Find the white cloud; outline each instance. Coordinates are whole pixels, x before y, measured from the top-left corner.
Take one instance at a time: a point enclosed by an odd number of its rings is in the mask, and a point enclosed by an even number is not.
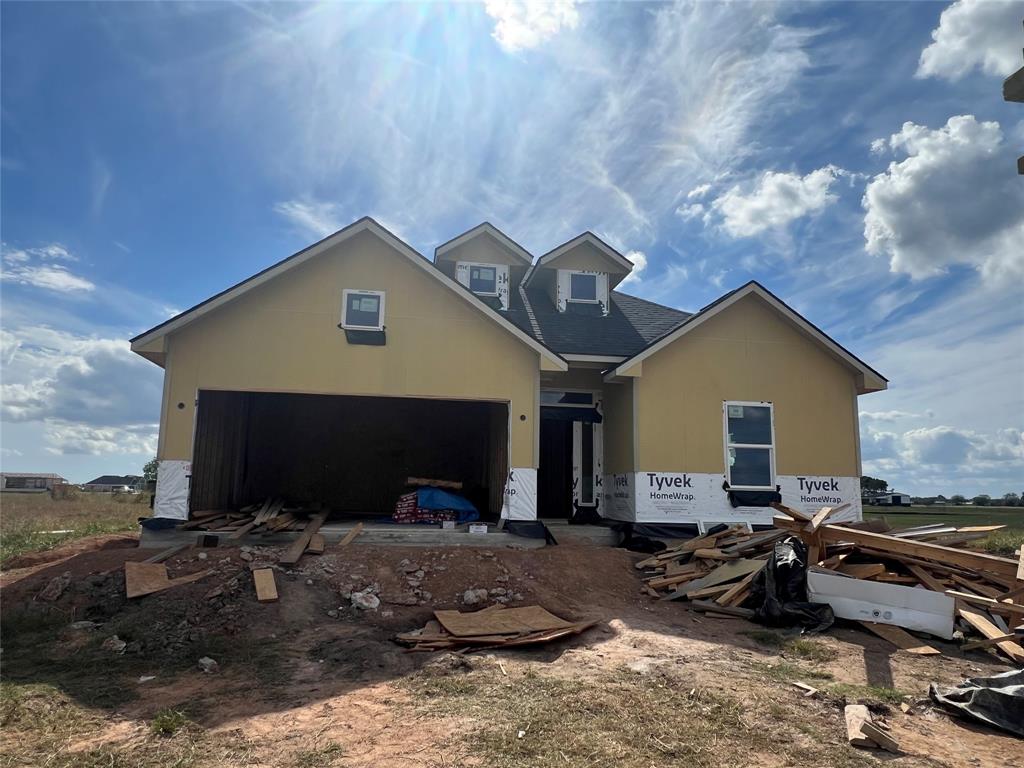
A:
[[[95,290],[95,285],[87,279],[71,272],[66,266],[48,262],[59,261],[78,261],[62,244],[54,243],[40,247],[24,249],[11,248],[5,242],[2,246],[2,266],[0,266],[0,280],[39,288],[65,294],[86,293]]]
[[[692,203],[678,207],[676,212],[684,221],[689,221],[699,217],[705,216],[706,211],[705,206],[701,203]]]
[[[971,114],[951,117],[944,127],[934,130],[909,122],[887,140],[890,149],[907,155],[902,161],[895,161],[868,183],[862,202],[865,211],[864,230],[868,253],[889,256],[891,270],[922,278],[942,273],[948,267],[960,263],[976,267],[985,278],[998,283],[1024,277],[1024,190],[1015,171],[1011,153],[1005,146],[998,122],[978,122]]]
[[[619,284],[619,289],[629,284],[639,284],[642,279],[642,273],[646,270],[648,262],[646,256],[643,252],[634,250],[625,254],[626,258],[633,263],[633,267],[630,273]]]
[[[1000,2],[996,0],[958,0],[943,11],[938,26],[932,33],[933,42],[922,51],[916,77],[935,76],[957,81],[976,68],[988,74],[1006,78],[1022,65],[1021,40],[1024,4],[1017,2]]]
[[[734,186],[714,200],[712,207],[722,218],[722,225],[726,232],[734,237],[751,237],[769,229],[778,229],[801,217],[818,212],[839,198],[829,190],[837,177],[847,172],[833,165],[829,165],[802,176],[791,172],[765,172],[755,184],[745,189],[739,185]]]
[[[304,234],[319,239],[331,234],[342,228],[341,211],[337,204],[328,202],[304,200],[293,200],[277,203],[274,207],[274,211],[288,219]]]
[[[551,39],[563,29],[575,29],[579,21],[579,14],[576,8],[576,0],[487,0],[485,7],[487,14],[496,21],[492,35],[502,49],[509,53],[534,48]]]
[[[865,421],[895,422],[902,419],[919,418],[921,414],[896,410],[891,410],[887,411],[880,411],[876,412],[864,411],[860,411],[860,420]]]
[[[704,183],[694,188],[687,193],[687,199],[691,200],[694,199],[701,199],[711,190],[711,183]]]
[[[45,439],[49,445],[46,451],[58,455],[95,455],[118,454],[155,455],[157,449],[158,429],[157,425],[138,425],[126,428],[116,427],[93,427],[88,425],[53,421],[48,421],[45,430]]]

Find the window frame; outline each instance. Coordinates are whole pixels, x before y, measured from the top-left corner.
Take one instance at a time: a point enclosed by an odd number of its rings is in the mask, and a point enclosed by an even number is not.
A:
[[[499,269],[501,265],[481,262],[459,262],[460,265],[466,266],[469,271],[468,279],[468,283],[465,287],[475,295],[489,297],[499,297]],[[482,267],[494,270],[494,292],[476,291],[472,289],[472,269]]]
[[[567,302],[587,304],[600,304],[600,292],[598,282],[603,273],[584,270],[565,270],[568,274],[568,279]],[[574,298],[572,289],[573,275],[582,275],[594,278],[594,299],[588,299]]]
[[[776,440],[774,418],[774,404],[769,401],[723,401],[722,410],[725,476],[731,490],[774,491],[777,484],[776,461]],[[730,442],[729,433],[729,418],[728,414],[729,406],[758,407],[768,408],[771,437],[771,442],[767,444],[736,443]],[[730,449],[747,448],[769,451],[770,484],[765,486],[737,485],[733,484],[732,479],[731,465],[729,459]]]
[[[341,327],[346,330],[361,331],[383,331],[384,327],[386,292],[382,290],[358,289],[343,289],[341,313]],[[380,303],[378,315],[378,324],[374,326],[352,324],[347,321],[348,301],[350,295],[367,296],[374,296],[378,298]]]

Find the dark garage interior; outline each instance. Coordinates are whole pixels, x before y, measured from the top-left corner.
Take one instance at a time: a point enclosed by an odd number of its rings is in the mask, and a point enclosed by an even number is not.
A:
[[[275,496],[300,504],[323,503],[333,518],[390,516],[409,476],[463,482],[461,494],[474,503],[485,521],[498,519],[508,467],[508,407],[506,403],[404,398],[201,390],[199,394],[190,491],[190,510],[236,509]]]

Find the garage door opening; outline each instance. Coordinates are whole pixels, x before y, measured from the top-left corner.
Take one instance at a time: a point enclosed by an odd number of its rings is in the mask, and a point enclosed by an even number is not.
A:
[[[190,492],[190,510],[235,509],[273,497],[297,504],[322,503],[334,519],[390,516],[409,476],[463,482],[461,494],[474,503],[484,520],[498,520],[508,469],[508,404],[502,403],[405,398],[210,391],[199,392]]]

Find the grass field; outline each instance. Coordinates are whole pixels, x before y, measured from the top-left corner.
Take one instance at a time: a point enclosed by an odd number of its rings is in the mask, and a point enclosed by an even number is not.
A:
[[[926,507],[896,508],[864,507],[864,518],[883,518],[895,528],[902,528],[936,524],[956,526],[993,525],[1004,525],[1008,528],[972,545],[994,553],[1010,554],[1024,544],[1024,507],[983,507],[930,506]]]
[[[78,493],[75,498],[55,500],[48,494],[24,494],[0,493],[0,566],[12,557],[29,552],[45,550],[71,540],[90,535],[137,530],[137,518],[149,516],[148,494],[120,495]]]

